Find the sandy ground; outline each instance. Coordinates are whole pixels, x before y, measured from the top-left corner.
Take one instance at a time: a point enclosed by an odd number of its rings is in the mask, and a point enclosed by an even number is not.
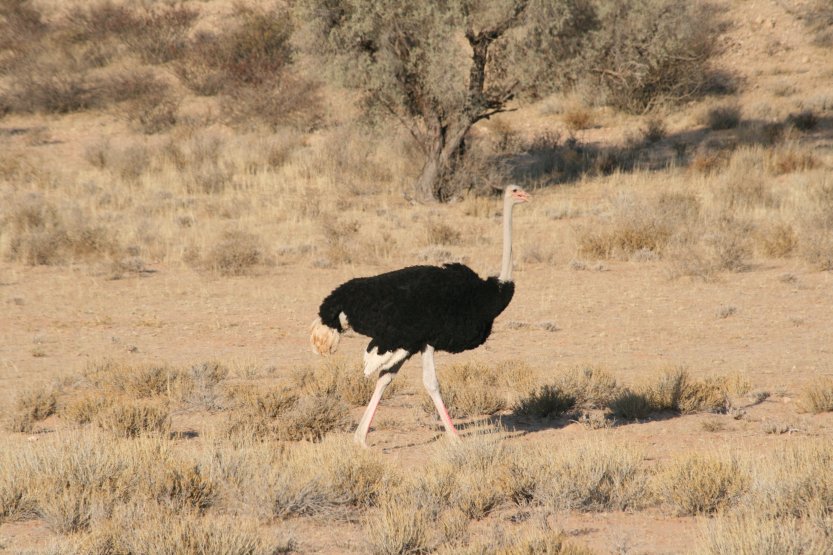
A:
[[[669,280],[663,263],[610,263],[605,271],[580,271],[536,264],[516,273],[517,293],[513,303],[497,321],[493,335],[483,347],[461,355],[438,355],[439,374],[450,361],[517,359],[533,365],[543,382],[552,370],[582,364],[602,365],[624,383],[633,385],[665,365],[684,365],[696,376],[740,374],[750,381],[753,391],[769,391],[772,397],[748,408],[741,420],[729,415],[691,415],[618,426],[611,431],[594,431],[568,421],[544,425],[506,418],[507,441],[543,442],[555,449],[564,441],[600,433],[642,446],[648,460],[662,460],[681,450],[707,450],[725,447],[761,453],[794,437],[832,436],[833,416],[801,413],[797,397],[804,384],[821,375],[833,376],[833,313],[830,296],[833,274],[806,271],[782,262],[763,265],[746,273],[726,274],[717,282]],[[5,312],[0,324],[0,393],[5,404],[25,385],[79,373],[88,361],[109,358],[133,363],[154,361],[181,364],[215,360],[267,368],[275,377],[320,361],[308,348],[308,326],[323,295],[346,278],[379,270],[359,267],[324,270],[301,267],[276,267],[259,276],[221,279],[163,267],[146,276],[113,281],[78,268],[6,268],[0,276],[0,298]],[[614,552],[624,546],[636,553],[674,553],[686,550],[697,537],[697,519],[671,517],[653,510],[635,513],[572,513],[551,515],[551,522],[600,552]],[[370,446],[405,465],[418,464],[439,437],[433,421],[419,408],[419,361],[411,360],[397,378],[410,384],[381,406],[377,429],[370,434]],[[329,523],[294,521],[287,525],[303,531],[304,549],[334,552],[364,549],[359,528],[346,525],[337,542]],[[2,524],[0,534],[17,545],[46,532],[39,523]],[[357,336],[345,338],[338,353],[359,360],[366,340]],[[790,436],[766,434],[766,421],[786,422],[794,431]],[[722,430],[707,432],[703,422],[721,420]],[[556,322],[557,332],[533,327],[540,322]],[[720,309],[734,306],[736,313],[721,319]],[[182,419],[173,426],[188,429],[191,423]],[[496,515],[487,520],[511,527]],[[736,401],[752,405],[751,399]]]

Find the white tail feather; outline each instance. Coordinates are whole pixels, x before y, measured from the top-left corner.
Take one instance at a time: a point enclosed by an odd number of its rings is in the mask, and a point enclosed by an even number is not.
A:
[[[313,352],[323,356],[327,356],[336,352],[340,339],[340,335],[339,331],[324,324],[319,317],[311,324],[311,331],[310,340]]]
[[[364,357],[364,372],[365,376],[369,376],[378,371],[387,370],[408,357],[410,353],[404,349],[399,349],[392,351],[381,353],[378,352],[378,347],[374,347],[369,352],[365,352]]]

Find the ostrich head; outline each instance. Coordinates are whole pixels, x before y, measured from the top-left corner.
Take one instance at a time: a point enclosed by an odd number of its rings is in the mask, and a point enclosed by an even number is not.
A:
[[[506,187],[504,193],[504,197],[506,201],[511,201],[511,205],[527,202],[531,199],[529,195],[523,188],[513,184]]]

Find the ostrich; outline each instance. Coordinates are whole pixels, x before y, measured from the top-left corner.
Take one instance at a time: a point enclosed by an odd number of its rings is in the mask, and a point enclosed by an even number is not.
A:
[[[457,433],[441,397],[434,362],[434,350],[457,353],[479,347],[490,335],[494,319],[507,307],[513,296],[511,233],[513,205],[529,201],[529,195],[519,186],[511,185],[505,188],[503,199],[503,244],[501,272],[498,277],[481,278],[467,266],[457,263],[434,266],[413,266],[375,276],[351,279],[339,286],[326,297],[319,308],[319,317],[311,326],[311,341],[314,353],[328,355],[336,351],[341,333],[349,329],[371,338],[364,355],[364,373],[367,377],[380,372],[374,392],[355,433],[355,441],[364,447],[370,425],[384,391],[406,360],[417,352],[421,353],[424,385],[435,405],[448,436],[456,440]]]

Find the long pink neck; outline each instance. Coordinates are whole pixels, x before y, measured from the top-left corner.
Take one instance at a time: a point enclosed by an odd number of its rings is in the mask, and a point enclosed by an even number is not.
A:
[[[504,282],[508,282],[512,280],[512,215],[514,203],[510,195],[504,196],[503,221],[503,246],[501,271],[498,277],[499,281]]]

